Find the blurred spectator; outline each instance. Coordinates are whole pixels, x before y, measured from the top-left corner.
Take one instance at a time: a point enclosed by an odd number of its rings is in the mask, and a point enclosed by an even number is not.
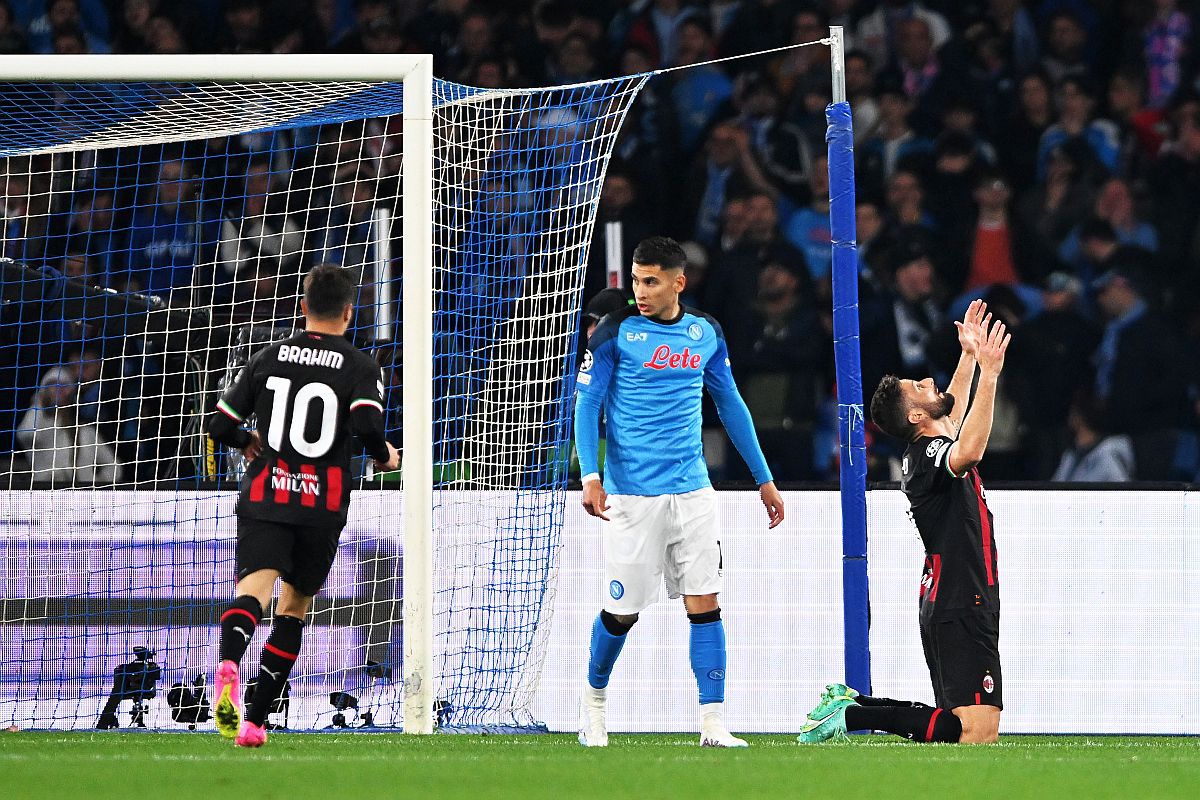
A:
[[[36,53],[55,53],[56,38],[69,32],[73,35],[78,35],[84,46],[83,52],[106,53],[110,51],[107,35],[108,31],[108,13],[102,0],[49,0],[45,5],[45,13],[32,19],[28,25],[29,46]],[[86,6],[89,13],[85,16],[80,6]]]
[[[674,227],[683,239],[692,238],[707,247],[715,247],[720,231],[721,214],[728,199],[754,191],[764,192],[774,197],[776,193],[753,157],[748,134],[733,121],[716,124],[709,136],[701,159],[696,160],[685,182],[677,208],[680,216]]]
[[[1179,0],[1153,0],[1154,11],[1143,32],[1143,55],[1147,69],[1148,89],[1146,97],[1147,105],[1153,109],[1160,109],[1166,106],[1182,84],[1186,65],[1192,55],[1189,51],[1192,37],[1192,25],[1190,16],[1179,8]]]
[[[115,52],[129,54],[145,54],[151,52],[152,48],[150,38],[149,24],[158,8],[159,0],[125,0],[120,4],[121,12],[115,16],[115,28],[113,40],[113,48]]]
[[[748,200],[741,198],[733,198],[726,203],[721,216],[721,229],[720,238],[716,252],[720,254],[729,253],[741,244],[750,223],[748,207]]]
[[[1200,221],[1200,111],[1194,110],[1182,114],[1177,137],[1159,157],[1147,176],[1149,192],[1154,201],[1153,218],[1158,231],[1164,271],[1170,275],[1182,276],[1195,271],[1191,268],[1200,252],[1197,246],[1197,228]],[[1184,279],[1177,277],[1174,282],[1178,285],[1196,286],[1196,278]]]
[[[121,478],[115,449],[101,435],[97,425],[77,420],[75,403],[79,385],[79,364],[69,364],[50,369],[42,377],[30,408],[19,423],[17,439],[25,449],[34,480],[51,482],[61,486],[112,484]]]
[[[710,265],[710,257],[708,251],[699,243],[692,241],[685,241],[680,244],[686,256],[684,272],[686,283],[684,291],[680,294],[680,302],[691,308],[705,310],[704,299],[707,292],[707,282]]]
[[[860,20],[855,31],[855,46],[868,52],[874,64],[880,67],[887,65],[898,51],[899,27],[909,20],[918,19],[925,23],[933,50],[939,49],[952,39],[952,31],[944,16],[928,8],[922,3],[911,0],[882,0],[879,7]]]
[[[764,173],[778,191],[796,203],[806,202],[808,195],[808,172],[811,168],[813,149],[799,128],[784,118],[779,107],[779,98],[769,83],[753,73],[742,73],[733,100],[739,112],[736,122],[747,132],[756,162],[761,164]]]
[[[827,83],[830,79],[830,63],[825,48],[809,46],[785,51],[773,60],[770,71],[780,97],[791,98],[810,81],[822,80]],[[828,36],[828,24],[822,13],[812,7],[802,7],[794,15],[789,26],[791,31],[790,44],[798,44],[817,41]]]
[[[1094,395],[1100,404],[1102,429],[1116,433],[1141,433],[1163,428],[1176,428],[1181,422],[1187,405],[1175,336],[1157,312],[1151,311],[1146,273],[1131,254],[1120,258],[1096,283],[1097,303],[1105,320],[1103,336],[1094,357],[1095,371]]]
[[[187,44],[177,24],[167,16],[155,16],[147,24],[148,36],[151,53],[162,55],[181,54],[189,52]]]
[[[852,109],[854,128],[854,140],[857,145],[869,140],[875,136],[879,122],[879,105],[875,97],[874,72],[869,56],[864,51],[849,51],[844,58],[846,95]]]
[[[1086,146],[1078,139],[1069,140],[1049,152],[1045,181],[1028,190],[1018,201],[1018,214],[1024,229],[1030,232],[1030,245],[1040,262],[1046,263],[1053,258],[1076,221],[1085,217],[1092,204],[1092,190],[1084,175],[1085,165],[1089,159]]]
[[[720,57],[726,57],[772,49],[786,44],[791,25],[794,4],[788,0],[743,0],[738,6],[726,30],[720,38]],[[747,68],[735,63],[735,69]]]
[[[1058,271],[1048,277],[1042,299],[1043,311],[1022,325],[1019,347],[1011,364],[1013,374],[1019,377],[1021,416],[1029,431],[1029,463],[1027,479],[1044,480],[1050,477],[1063,451],[1068,446],[1066,422],[1071,399],[1089,388],[1093,377],[1090,359],[1100,340],[1099,326],[1081,311],[1082,285],[1077,277]]]
[[[897,23],[897,37],[893,63],[884,73],[884,80],[898,81],[913,104],[912,125],[916,130],[928,134],[935,132],[944,109],[963,89],[960,84],[960,69],[938,54],[930,24],[918,16]]]
[[[614,165],[607,171],[601,192],[588,255],[588,265],[585,278],[584,295],[585,302],[609,286],[609,277],[612,270],[620,280],[620,285],[629,285],[628,275],[632,264],[633,250],[640,241],[653,235],[661,228],[655,209],[641,201],[637,186],[628,173],[619,165]]]
[[[680,142],[685,153],[691,153],[733,93],[732,82],[717,65],[704,65],[671,73],[671,96],[679,129]],[[672,66],[695,65],[712,57],[712,39],[710,26],[701,17],[687,17],[677,25],[675,56]]]
[[[1019,196],[1035,183],[1037,173],[1038,149],[1043,135],[1055,118],[1052,87],[1048,77],[1042,71],[1034,71],[1022,77],[1018,85],[1016,109],[1003,127],[1004,134],[996,139],[1000,149],[1000,161]]]
[[[881,85],[878,96],[879,120],[875,135],[864,142],[859,154],[856,175],[858,182],[866,187],[868,191],[880,192],[885,184],[899,168],[913,166],[921,169],[932,156],[933,141],[916,133],[909,124],[909,117],[913,108],[912,102],[897,83]]]
[[[1001,44],[1005,60],[1010,63],[1017,74],[1025,74],[1037,64],[1040,47],[1036,26],[1033,16],[1021,0],[988,0],[985,19],[992,25]]]
[[[677,63],[682,23],[700,13],[697,9],[681,0],[649,0],[633,4],[614,20],[614,24],[624,28],[621,39],[623,45],[635,45],[645,50],[650,56],[653,63],[660,68]]]
[[[220,227],[216,217],[196,192],[196,180],[190,163],[169,156],[156,166],[154,180],[142,186],[129,233],[128,250],[128,270],[136,276],[146,292],[165,297],[192,287],[195,265],[212,264]]]
[[[1159,153],[1165,139],[1166,115],[1162,110],[1147,108],[1144,104],[1144,79],[1139,71],[1127,69],[1114,74],[1109,83],[1107,99],[1109,114],[1120,129],[1120,143],[1119,170],[1122,175],[1129,176],[1145,174],[1147,167]]]
[[[17,25],[11,6],[6,0],[0,0],[0,54],[19,54],[27,52],[27,45],[25,37]]]
[[[1051,16],[1047,24],[1047,43],[1046,52],[1040,63],[1053,85],[1059,85],[1067,77],[1087,78],[1090,68],[1086,58],[1088,47],[1088,32],[1078,16],[1071,10],[1061,10]]]
[[[743,397],[751,411],[764,450],[778,481],[810,480],[816,478],[813,462],[813,427],[818,407],[828,393],[830,381],[827,375],[833,342],[823,329],[814,305],[815,298],[801,294],[800,287],[807,283],[807,276],[771,261],[758,273],[755,302],[725,325],[731,359]]]
[[[227,295],[236,283],[253,277],[258,273],[277,276],[291,276],[293,280],[284,284],[291,288],[300,272],[305,243],[303,228],[287,213],[287,193],[277,184],[286,177],[272,172],[269,160],[261,157],[251,161],[246,173],[244,205],[240,213],[227,213],[222,221],[217,252],[218,266],[216,281],[219,291]]]
[[[1015,255],[1019,242],[1014,230],[1009,208],[1012,197],[1011,189],[1000,173],[989,171],[980,175],[975,184],[973,196],[976,209],[976,219],[969,252],[969,266],[961,290],[967,291],[995,284],[1010,285],[1020,281]],[[952,295],[960,290],[951,286]]]
[[[1153,225],[1138,218],[1135,212],[1133,197],[1128,182],[1115,176],[1104,183],[1097,194],[1093,211],[1094,217],[1109,224],[1118,244],[1135,246],[1154,253],[1158,248],[1157,231]],[[1060,260],[1066,264],[1077,265],[1087,255],[1082,252],[1081,238],[1082,224],[1074,227],[1060,247],[1058,253]]]
[[[1086,395],[1073,403],[1068,416],[1068,423],[1072,437],[1072,445],[1063,455],[1051,479],[1056,482],[1126,482],[1135,478],[1133,442],[1125,435],[1108,435],[1104,432],[1102,417]]]
[[[900,231],[889,255],[889,288],[877,312],[862,320],[862,339],[872,344],[862,352],[863,386],[876,386],[884,374],[896,374],[930,376],[934,374],[934,361],[928,349],[931,336],[944,326],[945,320],[934,299],[934,268],[930,255],[928,235],[922,229],[909,227]]]
[[[114,215],[114,190],[105,187],[81,188],[72,197],[71,206],[67,212],[58,214],[52,218],[47,236],[47,258],[61,257],[69,252],[84,253],[97,260],[101,272],[104,276],[122,266],[117,260],[124,246]]]
[[[892,227],[919,226],[930,230],[934,229],[934,220],[926,209],[924,188],[918,173],[909,169],[902,169],[895,172],[888,181],[886,193],[886,220]]]
[[[746,309],[752,307],[758,295],[760,273],[770,264],[776,264],[795,274],[801,296],[810,299],[813,295],[813,285],[804,255],[780,235],[780,224],[777,203],[769,194],[759,192],[748,195],[743,201],[736,201],[744,204],[744,228],[735,246],[718,255],[708,277],[703,308],[723,323],[731,322]],[[727,231],[730,225],[727,217]]]
[[[784,237],[803,254],[810,275],[814,282],[829,283],[832,255],[829,210],[830,203],[829,192],[828,157],[823,153],[815,155],[809,174],[809,189],[810,199],[808,205],[795,210],[782,224]]]
[[[1117,168],[1120,151],[1119,129],[1111,120],[1094,118],[1093,113],[1096,107],[1096,91],[1088,79],[1079,77],[1067,77],[1060,82],[1057,96],[1059,115],[1057,121],[1044,131],[1038,146],[1038,179],[1044,181],[1050,152],[1070,139],[1079,139],[1086,143],[1092,159],[1107,171],[1112,172]]]

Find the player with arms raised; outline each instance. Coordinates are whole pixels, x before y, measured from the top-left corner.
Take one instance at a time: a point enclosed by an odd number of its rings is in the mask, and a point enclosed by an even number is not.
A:
[[[992,324],[984,303],[975,300],[958,326],[962,355],[947,392],[939,392],[930,377],[920,381],[884,376],[871,400],[871,418],[886,433],[909,443],[902,460],[902,486],[927,555],[920,585],[920,634],[937,705],[863,696],[841,684],[830,685],[799,736],[801,744],[840,738],[850,729],[884,730],[918,742],[995,743],[1003,701],[1001,668],[998,650],[999,598],[996,549],[992,531],[993,520],[976,467],[983,458],[992,427],[996,389],[1010,339],[1001,321]],[[973,401],[966,410],[977,363],[980,373]]]
[[[632,271],[636,305],[609,313],[592,333],[579,375],[575,427],[583,487],[582,503],[589,514],[604,520],[605,580],[608,592],[592,630],[588,676],[582,700],[580,742],[586,746],[607,746],[605,718],[606,690],[612,668],[639,613],[654,601],[663,580],[672,598],[682,595],[690,624],[690,659],[699,690],[702,747],[744,747],[747,743],[729,733],[722,719],[726,662],[725,636],[717,597],[722,585],[722,556],[718,537],[715,493],[709,481],[701,440],[701,394],[707,386],[731,439],[754,475],[772,529],[784,519],[784,507],[756,438],[750,414],[732,379],[723,332],[715,319],[681,305],[678,298],[685,286],[685,254],[678,243],[662,236],[641,241],[634,252]],[[602,406],[607,414],[607,442],[603,482],[599,476],[598,435]]]
[[[241,746],[258,747],[265,743],[267,711],[283,688],[300,649],[304,618],[329,573],[346,520],[350,495],[351,434],[358,438],[381,469],[396,469],[400,457],[384,436],[381,371],[378,365],[343,338],[352,316],[355,285],[346,271],[334,264],[320,264],[306,274],[301,308],[307,324],[304,331],[264,349],[249,362],[234,386],[225,393],[209,421],[209,434],[219,443],[242,450],[248,461],[237,504],[236,597],[220,617],[219,665],[215,677],[216,706],[214,714],[218,730]],[[253,698],[239,731],[239,663],[274,592],[276,579],[283,579],[271,632],[264,646]],[[256,414],[258,428],[266,430],[265,442],[259,430],[247,431],[239,426],[248,415]]]

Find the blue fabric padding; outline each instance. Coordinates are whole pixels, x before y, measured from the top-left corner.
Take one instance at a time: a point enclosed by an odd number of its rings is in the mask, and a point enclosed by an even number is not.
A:
[[[869,589],[867,577],[866,500],[866,453],[859,341],[858,285],[852,113],[849,103],[841,102],[827,106],[827,139],[831,206],[833,315],[840,452],[840,491],[843,526],[843,566],[846,682],[861,692],[870,692],[869,615]]]

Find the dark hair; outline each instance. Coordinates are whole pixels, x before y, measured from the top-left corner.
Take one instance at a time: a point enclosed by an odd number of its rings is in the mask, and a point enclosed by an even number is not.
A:
[[[656,265],[665,270],[670,269],[683,269],[686,264],[686,255],[679,243],[672,238],[660,236],[656,236],[642,240],[637,246],[633,255],[634,264],[646,266]]]
[[[309,315],[317,319],[331,320],[340,318],[346,306],[352,304],[356,288],[349,272],[337,264],[329,263],[322,263],[315,266],[308,272],[303,281],[304,297]]]
[[[893,375],[885,375],[881,380],[871,399],[870,408],[871,420],[887,434],[905,441],[911,441],[917,428],[909,421],[907,404],[901,390],[901,380]]]

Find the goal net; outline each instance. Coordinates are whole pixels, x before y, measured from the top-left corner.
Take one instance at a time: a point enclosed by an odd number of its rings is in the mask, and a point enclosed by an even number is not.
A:
[[[207,728],[204,679],[216,663],[217,616],[234,584],[235,489],[243,464],[204,436],[202,422],[254,352],[300,326],[297,303],[300,277],[315,263],[332,262],[352,271],[360,289],[350,336],[383,366],[388,436],[399,446],[405,422],[432,413],[433,453],[404,453],[405,464],[432,459],[434,704],[440,726],[451,728],[535,727],[530,710],[548,631],[563,505],[577,323],[584,265],[603,176],[622,118],[646,77],[543,90],[481,90],[435,81],[433,175],[433,409],[403,408],[404,96],[399,81],[0,82],[0,187],[5,197],[0,278],[0,609],[0,725],[81,729],[106,724]],[[315,603],[298,663],[270,721],[295,729],[402,725],[404,527],[399,475],[377,476],[358,458],[350,517],[331,576]],[[263,624],[246,656],[250,679],[269,625]]]

